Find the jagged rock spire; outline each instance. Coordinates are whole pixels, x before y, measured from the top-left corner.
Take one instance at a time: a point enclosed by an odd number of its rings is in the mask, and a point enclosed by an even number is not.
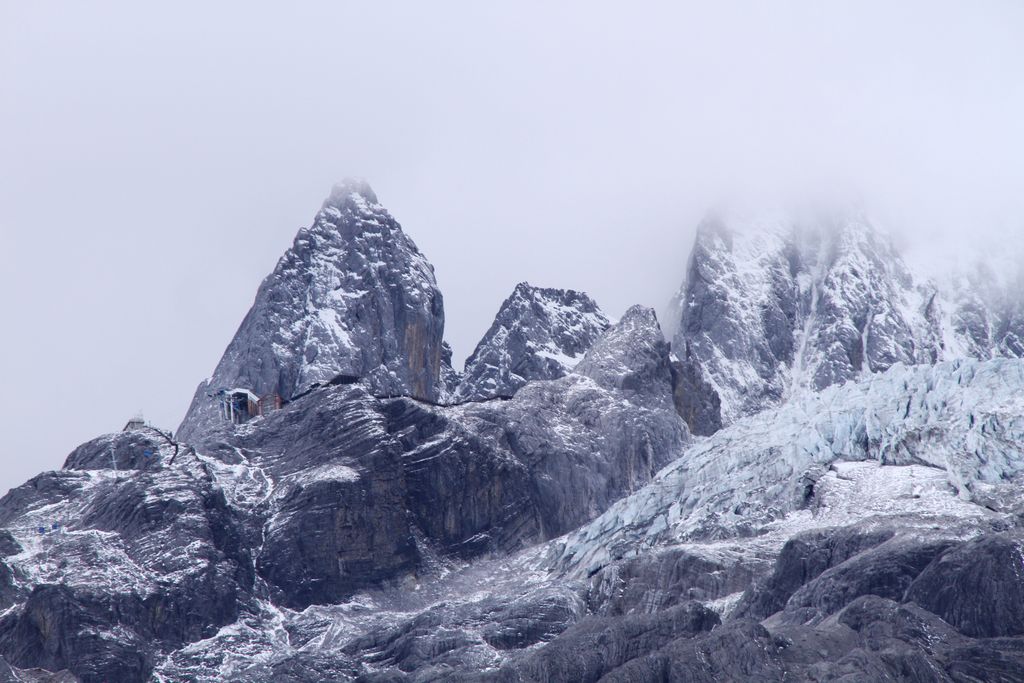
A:
[[[687,383],[699,389],[685,398],[684,413],[695,417],[690,426],[697,433],[706,434],[741,417],[762,411],[805,389],[819,390],[900,364],[909,365],[966,357],[1019,356],[1024,345],[1015,345],[1021,319],[1009,302],[1014,299],[977,283],[959,289],[939,286],[913,274],[886,233],[858,209],[805,214],[781,212],[752,213],[724,212],[711,216],[699,227],[685,281],[675,300],[677,324],[672,344]]]
[[[464,375],[455,393],[455,400],[462,401],[511,396],[528,381],[557,379],[568,373],[609,325],[609,321],[592,299],[584,293],[561,289],[535,287],[525,282],[519,284],[501,306],[491,326],[467,361]]]
[[[794,391],[805,387],[819,389],[902,363],[932,360],[933,351],[918,332],[926,325],[924,303],[906,266],[885,235],[879,232],[865,216],[856,212],[838,215],[819,215],[814,222],[787,214],[745,215],[727,214],[711,217],[699,227],[685,282],[678,296],[679,320],[673,348],[697,382],[708,382],[721,403],[721,421],[727,423],[777,403]]]
[[[218,419],[215,394],[220,390],[241,387],[260,395],[277,394],[286,400],[318,383],[326,383],[341,375],[364,378],[377,393],[407,395],[430,400],[437,399],[444,317],[443,301],[430,264],[383,206],[365,180],[347,180],[334,187],[310,227],[299,230],[292,245],[260,287],[254,303],[210,379],[201,384],[179,432],[179,438],[190,439],[202,426]]]

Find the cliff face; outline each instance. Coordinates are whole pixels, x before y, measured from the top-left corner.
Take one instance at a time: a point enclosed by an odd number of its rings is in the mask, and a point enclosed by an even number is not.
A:
[[[999,274],[983,264],[944,277],[934,286],[940,321],[951,341],[951,352],[957,357],[981,358],[1024,357],[1024,277],[1019,270],[1016,275]]]
[[[263,513],[264,536],[255,565],[278,601],[295,608],[338,602],[361,589],[414,576],[425,568],[432,552],[462,558],[514,551],[548,540],[578,526],[619,497],[642,486],[689,441],[686,429],[673,409],[669,350],[651,311],[636,307],[596,342],[576,371],[556,380],[529,383],[512,399],[442,407],[407,398],[381,399],[371,396],[363,385],[320,388],[242,431],[223,423],[197,445],[198,451],[236,465],[273,488]]]
[[[244,387],[258,396],[277,394],[286,401],[317,384],[327,383],[341,374],[365,379],[375,393],[413,396],[430,400],[438,399],[444,321],[443,300],[430,265],[365,182],[348,181],[335,187],[309,228],[300,229],[292,245],[260,287],[254,303],[210,378],[200,385],[179,431],[179,437],[190,440],[219,419],[217,391]]]

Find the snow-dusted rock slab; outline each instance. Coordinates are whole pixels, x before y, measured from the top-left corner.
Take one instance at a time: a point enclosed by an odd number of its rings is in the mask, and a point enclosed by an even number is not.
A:
[[[297,650],[281,629],[339,638],[353,657],[326,645],[298,669],[362,672],[360,651],[393,641],[393,661],[429,663],[429,654],[406,659],[405,644],[436,636],[432,627],[413,633],[391,632],[390,627],[412,617],[410,604],[430,613],[433,607],[402,596],[421,582],[439,580],[460,563],[528,548],[576,528],[645,482],[682,451],[689,437],[673,406],[669,350],[652,311],[635,306],[594,344],[575,372],[558,379],[528,383],[514,398],[445,406],[413,399],[375,397],[365,383],[319,387],[268,415],[238,426],[219,420],[190,445],[173,442],[157,432],[135,431],[101,437],[75,450],[63,471],[44,474],[0,500],[0,554],[0,652],[11,664],[67,668],[88,680],[140,681],[156,669],[171,680],[217,680],[251,671]],[[495,661],[568,628],[583,612],[583,599],[563,584],[531,593],[551,577],[541,570],[517,582],[516,604],[493,592],[494,580],[459,586],[479,606],[452,619],[475,634],[465,637],[468,655],[480,652]],[[345,606],[369,592],[386,595],[392,606],[375,619]],[[340,604],[335,620],[307,615]]]
[[[405,442],[405,480],[416,493],[408,503],[426,532],[450,551],[477,553],[484,549],[505,551],[555,537],[593,517],[616,499],[644,484],[663,463],[677,456],[690,437],[673,407],[669,350],[652,311],[636,306],[598,340],[573,372],[559,379],[526,384],[512,399],[469,403],[449,408],[432,407],[405,400],[391,404],[392,431]]]
[[[364,181],[347,181],[334,188],[310,227],[299,231],[294,242],[259,288],[256,299],[211,377],[200,385],[177,436],[188,441],[219,418],[215,393],[221,389],[246,388],[257,395],[276,394],[287,400],[316,384],[327,383],[342,374],[366,379],[376,393],[414,396],[431,400],[438,398],[444,319],[442,296],[436,285],[433,268]]]
[[[479,400],[497,397],[510,397],[529,381],[557,379],[572,370],[595,340],[607,329],[609,322],[593,300],[585,294],[570,290],[534,287],[526,283],[520,283],[502,305],[493,323],[467,361],[464,374],[454,396],[456,401]]]
[[[25,668],[68,669],[82,681],[142,681],[149,675],[155,654],[215,634],[220,626],[236,621],[256,578],[248,541],[244,541],[233,510],[226,503],[221,491],[205,478],[194,456],[183,456],[179,466],[171,470],[159,464],[146,469],[67,470],[44,473],[0,499],[0,522],[19,546],[0,561],[1,591],[6,610],[0,616],[0,653],[8,663]]]
[[[936,287],[936,298],[941,304],[937,309],[942,327],[946,332],[947,356],[983,358],[998,357],[1024,357],[1024,299],[1020,296],[1024,289],[1024,271],[997,272],[983,263],[959,272],[949,274],[940,279]]]

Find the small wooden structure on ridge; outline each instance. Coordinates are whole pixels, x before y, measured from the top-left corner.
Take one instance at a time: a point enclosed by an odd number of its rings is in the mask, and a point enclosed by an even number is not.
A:
[[[223,389],[217,393],[220,399],[221,416],[226,420],[236,424],[242,424],[255,417],[280,409],[283,403],[281,397],[277,394],[268,394],[262,397],[245,388],[236,388],[232,389]]]
[[[140,411],[136,416],[133,417],[127,422],[122,431],[125,432],[137,430],[146,427],[146,424],[143,416]]]

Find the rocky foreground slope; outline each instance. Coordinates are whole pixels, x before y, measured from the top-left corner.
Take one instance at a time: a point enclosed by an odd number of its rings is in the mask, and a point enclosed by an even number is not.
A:
[[[1024,361],[1015,358],[1015,305],[1002,289],[934,287],[916,282],[890,245],[859,217],[817,235],[784,224],[739,237],[720,223],[704,224],[692,259],[672,349],[653,311],[636,305],[611,324],[585,294],[519,285],[460,376],[443,341],[443,305],[429,265],[363,183],[347,183],[336,190],[260,289],[255,304],[175,436],[144,426],[97,438],[71,452],[62,470],[41,474],[0,499],[0,681],[709,681],[1024,681]],[[224,419],[221,389],[239,390],[245,403],[271,393],[282,399],[242,419]]]

